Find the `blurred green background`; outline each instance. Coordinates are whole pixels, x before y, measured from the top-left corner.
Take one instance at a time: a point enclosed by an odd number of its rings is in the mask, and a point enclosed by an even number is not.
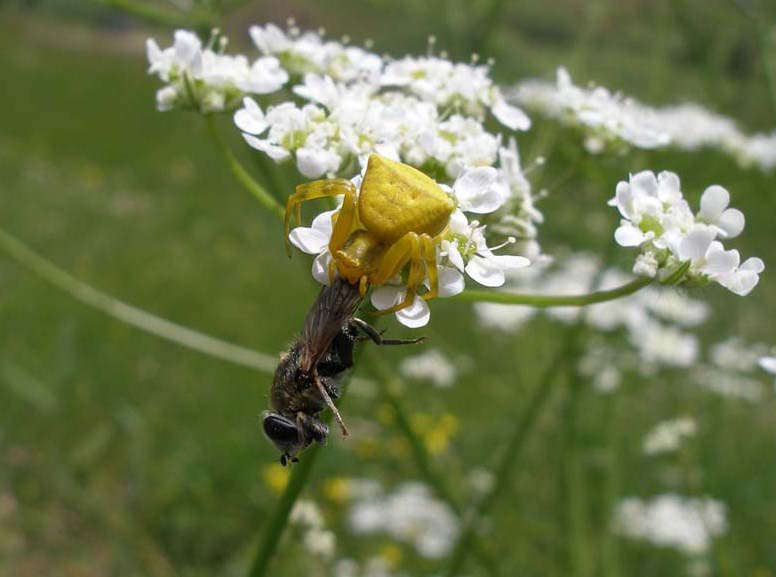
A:
[[[266,408],[269,377],[197,354],[136,331],[74,302],[0,254],[0,574],[18,577],[50,575],[95,576],[242,575],[282,481],[276,451],[261,437],[259,413]],[[186,112],[158,113],[154,108],[156,80],[146,75],[145,37],[167,45],[172,31],[96,2],[45,0],[0,4],[0,225],[76,276],[128,302],[188,326],[275,355],[291,341],[316,293],[304,255],[288,261],[282,249],[280,225],[233,181],[207,134],[203,118]],[[759,404],[716,397],[690,384],[681,370],[649,378],[630,377],[617,395],[606,397],[561,386],[540,418],[486,532],[505,575],[682,575],[687,560],[674,551],[612,538],[607,529],[609,507],[617,496],[674,492],[717,497],[728,505],[730,530],[714,545],[712,575],[761,577],[776,576],[776,402],[771,388]],[[494,77],[506,84],[532,75],[552,79],[556,66],[566,65],[581,85],[589,79],[655,104],[692,100],[733,117],[748,131],[770,132],[776,123],[755,32],[758,23],[776,24],[776,4],[762,2],[755,21],[732,2],[689,0],[507,2],[490,1],[320,1],[245,2],[221,22],[235,48],[248,49],[247,25],[295,18],[302,29],[324,27],[332,37],[348,34],[355,44],[372,38],[379,53],[423,53],[430,33],[453,57],[467,61],[472,52],[495,58]],[[472,470],[491,466],[516,419],[568,330],[541,317],[516,336],[493,335],[478,326],[468,305],[436,301],[428,329],[429,342],[469,367],[450,390],[408,385],[401,396],[410,413],[455,417],[458,427],[435,461],[450,479],[465,479]],[[595,161],[540,205],[547,221],[539,233],[544,251],[591,250],[628,270],[633,254],[609,249],[617,215],[603,204],[628,171],[669,169],[679,173],[693,205],[707,184],[722,183],[747,217],[747,230],[735,247],[775,263],[776,178],[739,167],[723,153],[662,151]],[[338,554],[361,559],[389,543],[388,537],[348,538],[331,479],[373,476],[388,485],[420,477],[383,404],[368,390],[354,390],[344,410],[362,438],[332,440],[321,456],[305,494],[319,503],[339,537]],[[715,286],[699,292],[715,311],[700,336],[707,345],[732,334],[775,345],[776,288],[767,269],[757,289],[745,300]],[[640,439],[657,421],[687,413],[697,417],[701,434],[670,463],[645,460]],[[290,170],[272,168],[244,147],[227,117],[219,125],[242,159],[282,198],[298,181]],[[292,536],[284,541],[273,575],[326,574],[301,553]],[[536,177],[537,189],[555,181],[578,143],[561,142]],[[432,575],[440,566],[403,549],[401,567],[409,575]],[[526,155],[542,130],[538,127],[517,139]],[[365,353],[357,374],[369,376],[373,350]],[[394,364],[405,351],[380,351],[379,356]],[[385,323],[393,335],[410,334],[392,320]],[[776,40],[765,37],[774,60]],[[475,562],[465,574],[478,575]]]

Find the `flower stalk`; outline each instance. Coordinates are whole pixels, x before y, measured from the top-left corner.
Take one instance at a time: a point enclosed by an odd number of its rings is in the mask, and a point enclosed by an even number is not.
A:
[[[465,511],[459,500],[443,476],[434,469],[432,459],[421,440],[414,430],[399,398],[394,390],[400,386],[400,381],[388,371],[383,363],[376,359],[374,365],[378,373],[376,381],[383,400],[390,406],[394,413],[397,427],[408,443],[415,463],[421,475],[439,497],[460,517]],[[495,561],[478,536],[473,535],[475,552],[479,559],[486,568],[489,575],[499,575],[499,570]]]
[[[270,374],[274,372],[277,360],[273,357],[211,336],[170,321],[117,299],[79,280],[54,264],[5,231],[0,228],[0,248],[17,263],[44,280],[82,303],[98,310],[111,317],[140,330],[168,341],[212,357]]]
[[[582,323],[576,323],[566,331],[562,345],[546,369],[521,416],[517,421],[495,470],[495,481],[489,491],[485,492],[470,508],[464,518],[464,523],[455,546],[450,556],[450,562],[444,575],[451,577],[461,573],[465,562],[472,549],[478,525],[510,482],[514,468],[520,454],[553,392],[557,377],[564,367],[570,352],[576,344],[579,332],[583,329]]]
[[[221,153],[229,169],[240,184],[265,208],[282,220],[286,211],[273,196],[260,184],[253,178],[247,170],[240,162],[224,141],[217,129],[213,115],[207,115],[205,116],[208,129],[214,142]]]
[[[583,306],[615,300],[635,293],[652,283],[653,279],[645,277],[639,277],[624,285],[611,289],[591,292],[587,294],[575,295],[553,295],[525,294],[479,290],[469,290],[450,298],[454,300],[464,302],[485,302],[502,304],[525,305],[538,308]]]

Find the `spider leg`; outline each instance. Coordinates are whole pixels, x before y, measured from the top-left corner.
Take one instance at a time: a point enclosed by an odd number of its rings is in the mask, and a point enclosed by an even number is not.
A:
[[[429,290],[421,297],[425,300],[430,300],[437,297],[438,293],[438,273],[436,263],[436,247],[433,240],[430,236],[424,234],[420,236],[423,244],[424,257],[426,272],[429,282]]]
[[[424,255],[423,246],[418,235],[414,233],[409,233],[398,242],[405,238],[409,238],[409,245],[403,256],[404,263],[397,270],[394,274],[398,273],[406,262],[410,262],[410,270],[407,282],[407,288],[404,300],[400,303],[394,306],[379,312],[378,314],[386,314],[399,311],[412,306],[416,296],[418,287],[422,285],[425,276]]]
[[[419,250],[419,239],[417,234],[413,232],[408,232],[394,243],[382,256],[376,269],[370,276],[369,282],[373,285],[383,285],[392,277],[400,273],[406,264],[411,261],[414,254],[418,254]]]
[[[315,181],[297,186],[295,193],[290,195],[287,202],[284,220],[284,227],[286,251],[290,257],[291,251],[288,235],[291,216],[296,211],[297,221],[297,225],[301,220],[301,203],[305,201],[328,196],[348,195],[349,194],[355,197],[355,187],[349,180],[343,179],[328,179]]]

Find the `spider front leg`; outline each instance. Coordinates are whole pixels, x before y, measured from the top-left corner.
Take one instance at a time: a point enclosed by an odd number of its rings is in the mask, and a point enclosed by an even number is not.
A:
[[[436,298],[438,294],[438,275],[436,259],[436,245],[433,238],[425,234],[420,236],[423,244],[423,249],[426,272],[429,282],[429,290],[421,297],[427,301]]]
[[[351,196],[351,203],[355,208],[355,186],[349,180],[343,179],[328,179],[315,181],[297,186],[295,193],[289,196],[287,203],[284,220],[284,228],[286,251],[290,257],[291,251],[289,237],[289,227],[292,213],[296,210],[297,224],[301,223],[301,203],[308,200],[325,197],[345,195],[347,200]]]
[[[410,270],[407,282],[407,289],[405,297],[401,303],[379,312],[378,314],[386,314],[407,308],[413,304],[419,286],[421,286],[425,277],[424,254],[421,238],[417,233],[409,232],[402,237],[391,246],[382,257],[379,265],[370,280],[372,285],[382,285],[390,278],[400,273],[406,264],[410,262]]]

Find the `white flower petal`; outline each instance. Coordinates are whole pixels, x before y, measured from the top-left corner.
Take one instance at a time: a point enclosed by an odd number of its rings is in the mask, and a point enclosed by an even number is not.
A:
[[[243,134],[245,141],[252,147],[268,155],[273,161],[278,162],[288,159],[291,155],[289,151],[279,146],[273,144],[266,140],[259,139],[249,134]]]
[[[743,230],[745,226],[745,219],[744,215],[740,210],[734,209],[726,209],[720,216],[716,224],[723,230],[728,238],[733,238],[739,235]]]
[[[399,297],[405,292],[403,287],[384,285],[374,289],[373,289],[370,295],[370,300],[373,306],[379,310],[384,310],[393,306],[399,302]]]
[[[704,257],[711,243],[716,235],[715,230],[705,227],[697,228],[684,236],[679,243],[677,256],[683,261],[695,261]]]
[[[530,266],[531,262],[528,258],[522,256],[508,255],[490,255],[487,260],[494,265],[503,270],[514,270],[524,268]]]
[[[630,247],[639,246],[649,238],[640,229],[628,221],[622,221],[622,224],[616,229],[614,237],[618,245],[625,247]]]
[[[727,288],[732,292],[740,296],[747,296],[759,282],[759,275],[752,271],[739,269],[735,272],[723,275],[716,279],[719,284]]]
[[[639,194],[643,194],[648,196],[657,197],[658,187],[658,182],[655,174],[651,171],[642,171],[630,177],[630,186],[633,190],[632,192],[637,195]]]
[[[730,198],[728,191],[720,185],[712,185],[707,188],[702,195],[700,202],[701,209],[697,216],[706,221],[712,223],[716,223],[720,216],[729,204]]]
[[[486,259],[478,255],[473,255],[465,269],[468,276],[483,286],[492,287],[498,287],[503,285],[505,281],[505,275],[502,269],[492,264]]]
[[[519,130],[523,131],[527,130],[531,127],[531,123],[530,119],[522,110],[507,103],[503,98],[499,98],[491,108],[492,115],[503,125],[512,130]]]
[[[324,285],[329,286],[330,282],[329,273],[329,265],[331,261],[331,253],[327,250],[317,256],[314,260],[312,266],[312,275],[316,281]]]
[[[329,241],[329,237],[320,231],[313,228],[301,227],[296,227],[289,234],[289,239],[292,244],[300,250],[308,254],[320,254],[327,246]]]
[[[443,266],[437,266],[438,273],[439,297],[444,298],[456,295],[462,292],[465,288],[465,281],[462,273],[454,268]]]
[[[317,178],[329,172],[336,171],[340,162],[340,156],[328,149],[320,148],[303,147],[298,149],[296,153],[297,167],[300,173],[304,176],[311,179]]]
[[[760,358],[758,362],[761,368],[769,373],[776,374],[776,356],[769,356]]]
[[[502,206],[508,195],[508,189],[498,180],[498,173],[495,168],[488,166],[467,169],[458,177],[453,186],[454,191],[461,210],[481,214],[493,212]]]
[[[465,265],[463,258],[458,249],[457,241],[452,242],[447,242],[447,248],[448,258],[455,268],[462,272],[464,271]]]
[[[743,262],[739,268],[739,270],[754,272],[759,274],[764,271],[765,267],[764,263],[761,258],[754,257],[750,257]]]
[[[704,273],[711,275],[719,275],[731,273],[736,270],[740,262],[740,256],[737,250],[732,250],[728,251],[722,250],[710,250],[706,256],[706,264],[702,269]]]
[[[269,126],[261,109],[255,101],[249,97],[245,97],[243,101],[244,107],[238,110],[234,116],[234,122],[241,131],[255,135],[259,135],[265,131]]]
[[[395,316],[400,323],[410,328],[418,328],[427,325],[430,319],[430,310],[427,303],[421,298],[416,296],[413,304],[409,307],[396,312]]]

